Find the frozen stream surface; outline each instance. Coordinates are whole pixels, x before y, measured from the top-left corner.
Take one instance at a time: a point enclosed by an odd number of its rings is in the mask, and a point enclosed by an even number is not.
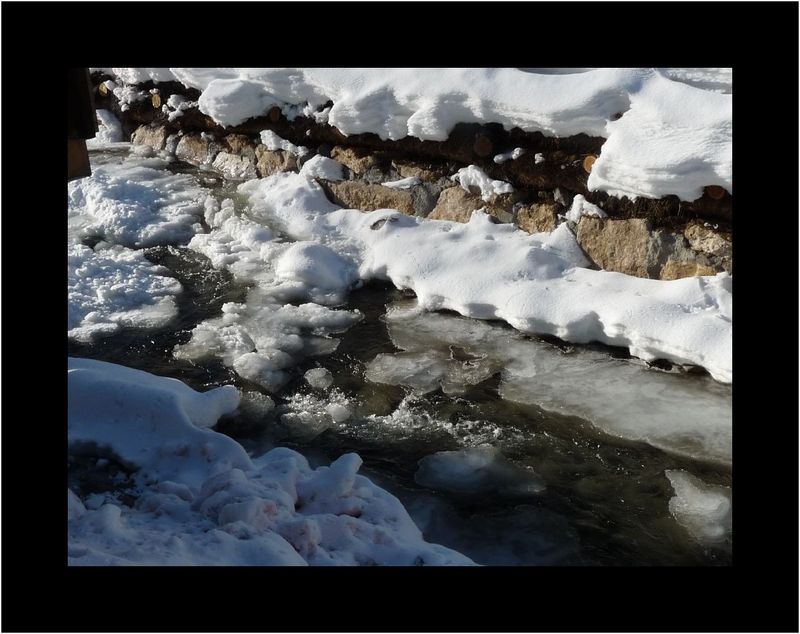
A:
[[[359,473],[398,498],[428,542],[446,547],[430,563],[465,563],[446,549],[486,565],[724,565],[731,564],[731,387],[703,373],[649,365],[624,349],[597,344],[569,344],[557,338],[526,335],[502,322],[471,319],[449,311],[424,312],[413,293],[381,280],[358,285],[347,294],[336,290],[358,277],[339,261],[348,256],[308,239],[297,242],[285,234],[285,223],[252,209],[247,194],[213,174],[180,163],[134,157],[121,146],[91,151],[98,187],[73,191],[70,200],[70,308],[69,356],[106,361],[180,380],[199,392],[234,384],[243,395],[237,409],[221,418],[214,429],[237,440],[253,459],[280,445],[300,452],[314,469],[352,451],[364,461]],[[131,467],[125,461],[82,445],[70,455],[70,488],[90,510],[112,499],[119,505],[142,506],[127,481]],[[158,201],[148,225],[135,225],[136,200]],[[327,260],[328,279],[303,266],[303,260]],[[128,219],[101,201],[109,198],[129,205]],[[246,563],[247,551],[238,552],[230,563]],[[123,187],[126,169],[136,177]]]

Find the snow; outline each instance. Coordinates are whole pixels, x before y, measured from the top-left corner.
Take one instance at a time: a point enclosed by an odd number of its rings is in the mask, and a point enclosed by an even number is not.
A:
[[[108,146],[110,144],[119,143],[123,141],[123,135],[121,125],[119,121],[111,111],[103,109],[99,109],[95,111],[98,124],[98,130],[94,138],[86,140],[87,149],[97,149]]]
[[[199,186],[195,178],[186,174],[172,174],[164,170],[168,162],[157,159],[137,159],[133,156],[119,164],[105,164],[93,167],[92,176],[69,182],[68,222],[75,236],[98,236],[108,241],[130,247],[143,247],[170,244],[184,244],[196,233],[202,230],[199,222],[209,193]]]
[[[705,377],[687,376],[651,370],[638,363],[612,358],[606,352],[576,348],[565,354],[550,344],[528,338],[508,327],[450,315],[423,313],[415,301],[389,305],[385,319],[392,342],[401,352],[377,355],[367,366],[366,377],[369,381],[408,386],[418,395],[440,387],[447,394],[462,395],[472,386],[499,373],[501,378],[497,393],[503,399],[537,406],[544,410],[587,420],[598,429],[613,436],[646,443],[672,453],[727,464],[731,461],[732,433],[731,389]]]
[[[498,154],[494,156],[493,161],[497,164],[501,164],[509,160],[516,160],[526,152],[526,150],[522,148],[518,147],[508,152]]]
[[[732,146],[731,95],[712,93],[658,76],[653,78],[631,97],[630,109],[618,120],[607,123],[608,138],[592,168],[588,181],[588,189],[605,191],[615,196],[659,198],[676,194],[681,200],[692,201],[702,196],[704,186],[719,185],[732,194]]]
[[[459,183],[463,189],[469,192],[471,187],[475,187],[479,189],[483,200],[488,202],[494,195],[512,193],[514,190],[510,184],[506,182],[489,178],[481,168],[475,165],[471,165],[465,168],[462,168],[450,179]]]
[[[708,485],[698,478],[683,470],[666,470],[665,474],[676,493],[669,501],[669,512],[697,541],[704,545],[717,543],[727,538],[731,532],[732,517],[731,490],[727,487]]]
[[[417,185],[421,182],[419,178],[414,176],[392,181],[387,181],[380,184],[386,187],[397,189],[410,189]]]
[[[534,157],[535,161],[535,164],[539,164],[544,162],[545,158],[543,154],[541,153],[536,153]]]
[[[587,201],[583,195],[577,194],[574,198],[571,206],[566,215],[566,219],[573,222],[578,222],[582,216],[601,218],[606,218],[607,214],[599,207]]]
[[[544,485],[540,478],[531,470],[514,463],[505,458],[499,450],[491,445],[485,444],[456,451],[443,451],[425,457],[419,461],[419,467],[415,475],[415,481],[422,486],[435,489],[445,489],[458,492],[477,493],[489,492],[515,496],[535,494],[544,490]]]
[[[68,337],[84,342],[118,332],[122,327],[145,328],[157,328],[165,325],[178,314],[174,298],[182,289],[178,281],[168,276],[169,272],[162,267],[151,264],[140,251],[100,243],[93,249],[78,243],[68,246],[68,279],[67,283],[68,303]]]
[[[252,117],[263,116],[271,105],[314,114],[329,101],[334,102],[327,115],[328,123],[346,135],[373,133],[384,139],[400,139],[410,135],[423,140],[444,141],[457,123],[498,123],[508,130],[515,128],[556,137],[584,134],[607,139],[590,176],[589,187],[616,195],[655,197],[677,195],[683,200],[694,200],[702,194],[702,186],[719,185],[731,192],[731,95],[714,91],[731,92],[731,69],[517,69],[509,68],[469,69],[285,68],[265,69],[243,68],[219,69],[172,68],[168,69],[113,69],[125,82],[174,79],[202,91],[198,107],[222,125],[236,125]],[[139,97],[134,93],[124,95],[126,102]]]
[[[343,168],[342,164],[333,159],[318,155],[305,162],[300,170],[300,174],[307,178],[321,178],[330,181],[339,181],[344,180]]]
[[[314,368],[307,371],[304,375],[306,382],[314,388],[324,390],[330,387],[333,383],[333,376],[326,368]]]
[[[305,156],[310,151],[304,146],[298,146],[280,137],[271,130],[263,130],[260,134],[261,142],[265,145],[267,149],[273,151],[282,150],[297,156]]]
[[[667,281],[636,278],[618,273],[585,269],[588,263],[566,224],[551,233],[529,235],[507,224],[494,224],[484,213],[474,212],[468,223],[424,220],[392,210],[361,211],[340,209],[328,202],[319,186],[296,174],[283,173],[241,184],[238,191],[249,199],[253,217],[273,222],[294,239],[322,242],[354,265],[361,280],[380,279],[414,291],[425,310],[452,310],[470,318],[503,320],[522,332],[553,335],[574,343],[600,342],[629,348],[631,354],[648,361],[664,359],[683,365],[698,365],[708,370],[717,381],[732,382],[732,278],[725,273]]]
[[[84,501],[68,489],[68,564],[76,565],[469,565],[474,562],[450,549],[426,541],[398,499],[357,473],[362,461],[356,454],[344,454],[327,466],[311,469],[306,459],[292,450],[277,447],[255,460],[233,439],[208,429],[222,415],[233,411],[239,401],[238,389],[226,385],[201,394],[175,380],[104,362],[71,358],[68,363],[68,432],[71,451],[109,454],[136,471],[132,477],[134,505],[122,504],[113,493],[91,495]]]

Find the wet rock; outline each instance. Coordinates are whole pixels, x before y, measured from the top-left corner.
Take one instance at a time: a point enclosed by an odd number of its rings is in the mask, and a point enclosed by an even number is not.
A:
[[[255,149],[256,166],[258,173],[262,178],[278,172],[292,171],[296,171],[298,168],[296,157],[291,153],[281,150],[268,150],[263,144],[259,144]]]
[[[369,211],[386,208],[395,209],[407,215],[414,215],[415,211],[412,195],[409,191],[389,188],[381,185],[365,183],[360,181],[326,182],[326,188],[335,203],[347,208]]]
[[[331,157],[344,165],[357,174],[362,175],[370,169],[377,166],[379,162],[377,157],[365,150],[351,147],[335,146],[331,151]]]
[[[207,135],[201,135],[189,134],[182,137],[178,143],[175,152],[177,158],[194,165],[202,165],[211,164],[218,153],[222,148]]]
[[[537,203],[527,206],[522,206],[518,207],[516,215],[516,223],[519,228],[529,233],[549,232],[555,229],[557,225],[557,214],[560,207],[556,202],[546,203]]]
[[[135,145],[148,146],[157,151],[164,149],[167,137],[167,131],[164,126],[148,125],[143,125],[136,129],[131,138],[131,142]]]
[[[252,159],[247,156],[243,156],[222,151],[218,153],[212,164],[213,168],[221,173],[228,178],[246,180],[257,178],[258,174]]]
[[[458,185],[442,191],[435,207],[428,217],[431,219],[448,220],[465,223],[469,221],[473,211],[483,208],[487,213],[503,223],[511,222],[513,218],[512,212],[514,201],[513,195],[506,194],[493,196],[489,202],[484,201],[479,195],[468,192]]]
[[[232,154],[244,156],[250,158],[252,163],[256,163],[256,155],[255,153],[256,143],[247,136],[239,134],[232,134],[225,137],[224,141],[228,152]]]

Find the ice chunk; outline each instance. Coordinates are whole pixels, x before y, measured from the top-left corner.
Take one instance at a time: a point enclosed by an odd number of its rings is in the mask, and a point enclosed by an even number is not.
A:
[[[732,520],[731,491],[728,487],[708,485],[694,475],[682,470],[666,470],[665,474],[676,493],[669,501],[669,512],[699,543],[712,544],[723,540],[730,535]]]
[[[314,368],[307,371],[304,375],[306,382],[314,388],[324,390],[330,387],[333,383],[333,376],[326,368]]]

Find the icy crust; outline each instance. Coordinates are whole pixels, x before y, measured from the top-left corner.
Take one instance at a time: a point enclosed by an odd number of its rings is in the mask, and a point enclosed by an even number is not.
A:
[[[473,561],[445,547],[426,543],[399,500],[357,473],[362,461],[356,454],[345,454],[328,466],[312,469],[299,453],[280,447],[252,460],[235,440],[209,429],[220,415],[234,411],[240,398],[234,386],[224,386],[202,394],[177,381],[116,365],[85,359],[68,359],[69,441],[75,451],[90,446],[109,452],[135,469],[135,504],[126,506],[107,493],[103,502],[87,505],[68,489],[68,563],[72,565],[467,565]]]
[[[617,273],[580,268],[589,264],[565,223],[551,233],[530,235],[507,224],[493,224],[486,214],[474,212],[469,223],[424,220],[392,210],[378,210],[367,213],[337,208],[328,202],[319,186],[296,174],[279,174],[241,184],[239,191],[249,198],[253,216],[275,222],[294,239],[319,241],[335,251],[341,259],[355,263],[361,280],[380,279],[392,281],[398,288],[413,289],[425,311],[448,309],[472,318],[504,320],[522,332],[553,335],[570,342],[585,343],[595,341],[628,348],[633,355],[649,361],[663,358],[679,364],[704,366],[719,382],[732,382],[732,278],[726,274],[669,281],[643,279]]]
[[[165,268],[151,264],[141,252],[122,247],[100,243],[93,249],[80,244],[74,244],[68,247],[68,280],[67,284],[68,302],[68,337],[81,341],[88,342],[95,338],[113,334],[123,327],[154,328],[164,326],[178,314],[174,298],[183,289],[178,281],[169,276]]]
[[[117,68],[112,71],[126,83],[175,80],[202,91],[198,108],[223,126],[232,126],[265,114],[270,107],[279,106],[286,114],[301,110],[315,117],[330,100],[334,105],[325,111],[328,122],[346,135],[374,133],[383,139],[399,139],[410,136],[425,140],[444,141],[457,123],[499,123],[505,127],[559,137],[583,134],[608,138],[588,180],[590,189],[607,191],[615,195],[658,197],[673,194],[687,201],[700,197],[703,185],[719,185],[732,192],[731,157],[732,96],[709,91],[731,89],[730,69],[527,69],[363,69],[211,68],[131,69]]]
[[[498,390],[502,399],[535,405],[545,410],[584,419],[610,435],[648,444],[676,454],[730,465],[732,454],[731,389],[699,377],[690,377],[651,370],[637,363],[610,358],[607,353],[588,350],[573,350],[565,354],[552,345],[528,338],[506,327],[447,315],[422,312],[414,301],[390,306],[385,317],[392,342],[401,352],[379,355],[367,365],[366,378],[374,382],[403,385],[420,394],[440,388],[447,394],[461,395],[471,386],[499,373],[502,378]]]
[[[730,536],[732,524],[731,490],[727,487],[708,485],[698,478],[683,470],[666,470],[665,474],[673,488],[676,495],[669,500],[669,512],[700,544],[712,544],[720,542]]]
[[[106,164],[94,166],[92,176],[69,182],[68,222],[73,234],[80,236],[99,236],[110,242],[136,248],[169,244],[185,244],[196,233],[203,230],[199,220],[203,213],[208,192],[199,186],[195,178],[184,174],[172,174],[163,170],[167,163],[159,159],[129,159],[120,164]]]

